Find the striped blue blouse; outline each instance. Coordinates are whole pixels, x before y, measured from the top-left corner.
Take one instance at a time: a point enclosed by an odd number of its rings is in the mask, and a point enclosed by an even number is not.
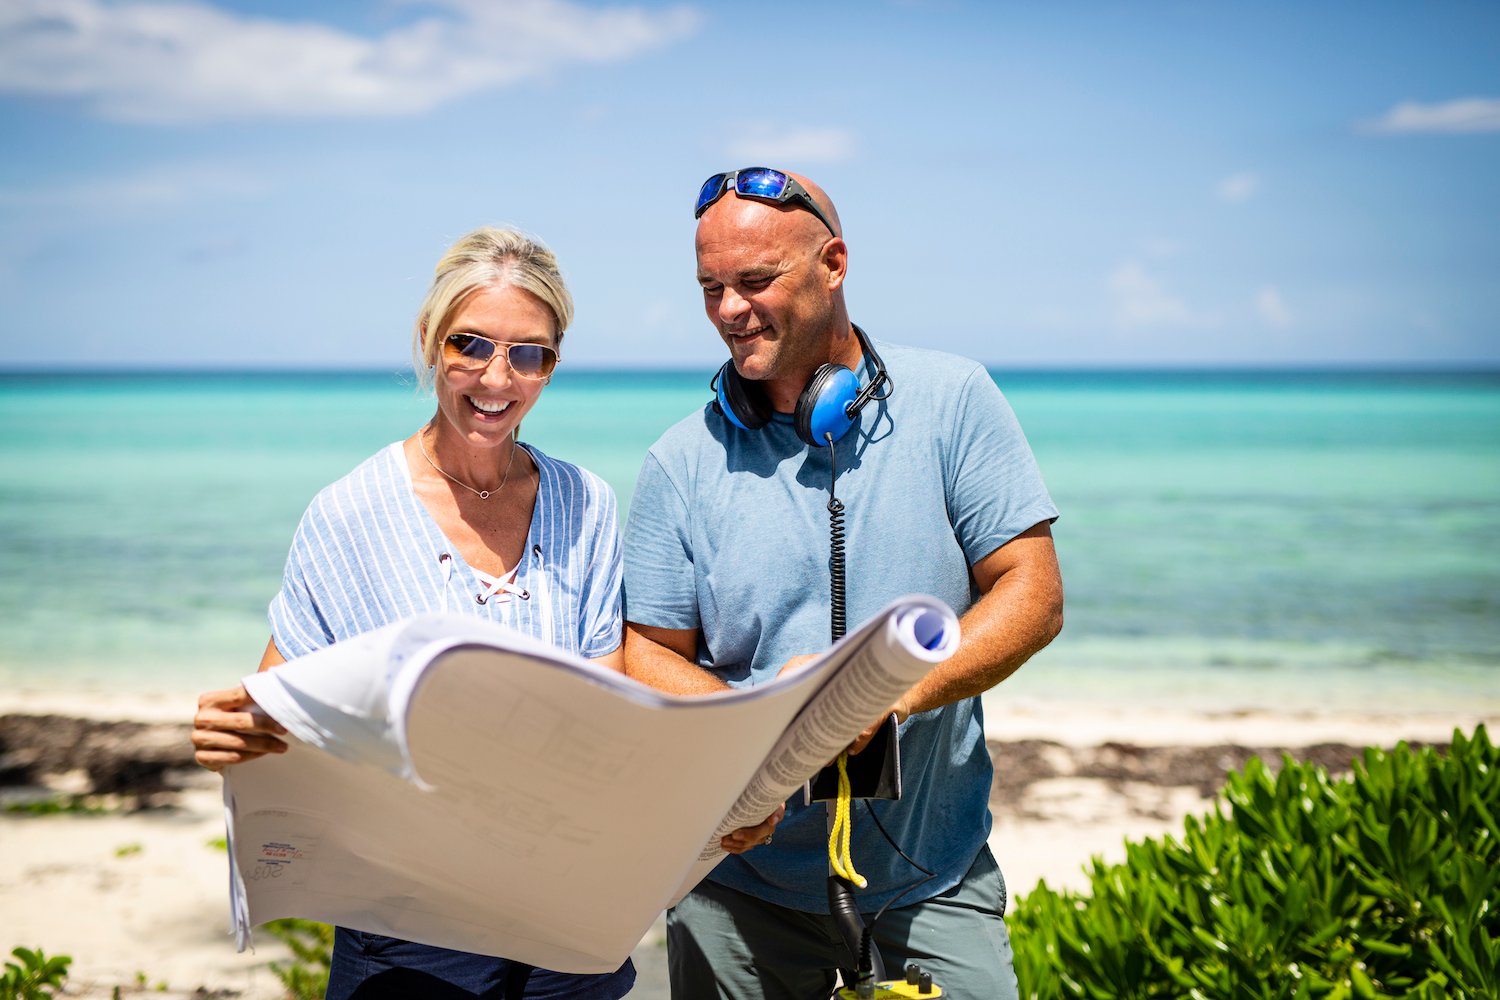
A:
[[[301,520],[288,555],[282,587],[268,608],[272,635],[278,649],[288,660],[418,613],[442,611],[470,614],[503,624],[586,658],[608,654],[621,644],[621,554],[616,500],[610,487],[594,474],[525,445],[540,473],[536,504],[510,598],[484,600],[486,590],[416,497],[401,442],[395,442],[316,495]]]

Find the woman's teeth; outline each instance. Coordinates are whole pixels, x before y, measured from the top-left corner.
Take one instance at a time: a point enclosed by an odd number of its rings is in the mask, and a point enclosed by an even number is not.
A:
[[[485,402],[469,397],[468,400],[473,407],[481,412],[493,415],[497,415],[506,411],[510,405],[510,401],[494,403]]]

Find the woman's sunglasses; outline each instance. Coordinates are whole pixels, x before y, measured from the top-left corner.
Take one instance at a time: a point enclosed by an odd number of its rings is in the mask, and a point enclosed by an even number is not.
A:
[[[738,196],[758,199],[778,203],[793,203],[811,212],[827,227],[831,235],[838,236],[832,224],[818,206],[806,188],[785,173],[767,167],[752,167],[713,175],[701,186],[693,217],[700,218],[706,210],[732,188]]]
[[[444,363],[454,369],[466,371],[485,369],[499,352],[504,354],[509,368],[517,376],[532,379],[548,379],[559,360],[557,352],[550,346],[532,343],[503,343],[470,333],[452,333],[443,339],[442,352]]]

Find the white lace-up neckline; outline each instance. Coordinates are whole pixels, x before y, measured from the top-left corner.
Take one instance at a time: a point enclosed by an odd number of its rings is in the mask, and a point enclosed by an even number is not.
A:
[[[531,589],[518,584],[523,568],[533,570],[534,586],[538,586],[538,608],[542,620],[543,634],[551,637],[553,624],[551,603],[547,598],[542,550],[540,544],[533,544],[530,551],[531,567],[524,558],[510,573],[498,578],[477,569],[472,569],[479,591],[474,596],[474,601],[482,607],[498,596],[503,595],[502,602],[513,597],[526,602],[532,599]],[[452,578],[456,560],[449,552],[441,552],[437,558],[443,572],[443,612],[448,612]]]
[[[475,595],[476,602],[482,606],[498,595],[503,595],[507,598],[513,596],[525,600],[530,600],[529,591],[515,583],[519,567],[502,577],[496,577],[477,569],[473,570],[475,578],[481,588],[481,592]]]

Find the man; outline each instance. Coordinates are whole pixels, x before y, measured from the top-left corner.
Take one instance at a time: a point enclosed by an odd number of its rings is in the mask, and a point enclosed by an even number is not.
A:
[[[822,190],[804,177],[753,167],[709,178],[697,204],[696,266],[708,317],[730,350],[732,365],[719,375],[720,400],[671,428],[650,450],[634,493],[625,542],[626,672],[653,686],[688,694],[758,683],[829,644],[830,489],[845,508],[848,621],[857,626],[896,597],[915,592],[937,596],[962,615],[960,649],[896,702],[904,796],[853,810],[852,861],[869,883],[854,899],[867,916],[892,903],[874,926],[874,940],[892,977],[914,960],[952,997],[988,999],[1017,996],[1003,914],[1005,883],[987,847],[991,775],[978,696],[1014,671],[1061,630],[1062,589],[1049,526],[1057,515],[1015,418],[983,367],[963,358],[866,340],[850,320],[842,292],[849,256],[834,206]],[[798,1000],[828,995],[837,969],[856,966],[827,912],[829,849],[825,806],[804,807],[796,795],[783,817],[724,838],[732,855],[668,915],[668,944],[673,996],[679,1000],[759,997]],[[808,431],[806,416],[832,364],[851,368],[867,395],[846,433]],[[862,748],[878,726],[874,723],[850,750]]]

